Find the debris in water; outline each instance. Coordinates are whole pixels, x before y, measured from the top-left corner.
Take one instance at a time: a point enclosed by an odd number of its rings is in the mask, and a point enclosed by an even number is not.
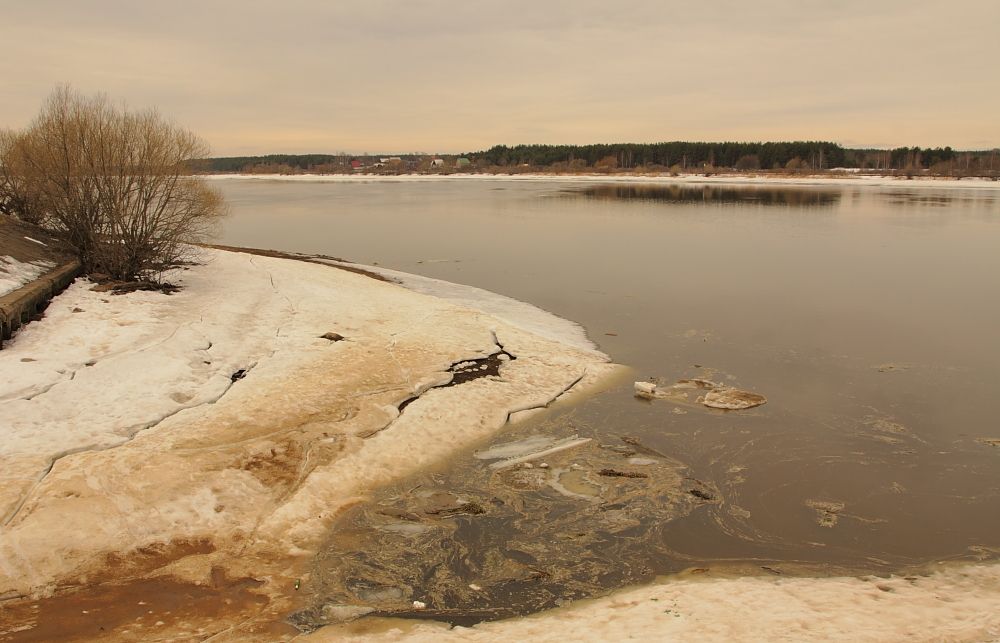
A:
[[[830,528],[834,527],[837,523],[839,519],[839,515],[845,507],[845,503],[833,501],[826,501],[808,500],[805,504],[817,512],[817,524],[823,527]]]
[[[406,509],[384,506],[379,508],[380,514],[414,522],[421,520],[419,514],[438,517],[445,517],[465,514],[470,515],[481,515],[488,512],[481,502],[461,497],[454,493],[443,491],[427,491],[417,493]]]
[[[714,496],[710,493],[703,490],[696,488],[689,490],[690,494],[700,499],[708,501],[714,500]]]
[[[627,455],[631,456],[634,455],[638,452],[646,455],[664,459],[668,459],[666,455],[656,450],[642,444],[637,438],[630,436],[622,436],[621,439],[624,443],[628,444],[636,448]]]
[[[478,515],[485,514],[486,510],[482,505],[476,502],[465,502],[453,508],[429,509],[425,512],[430,515],[437,515],[446,516],[462,514]]]
[[[900,435],[909,433],[909,430],[904,426],[898,423],[885,418],[880,417],[868,416],[863,423],[880,432]]]
[[[654,527],[703,510],[713,503],[693,498],[688,490],[698,487],[720,499],[719,491],[686,477],[688,468],[631,438],[618,449],[602,448],[597,441],[552,437],[551,431],[490,445],[460,463],[460,470],[448,478],[425,472],[420,479],[380,492],[381,498],[346,511],[310,569],[309,596],[315,603],[301,618],[298,627],[323,625],[322,605],[361,605],[374,609],[377,616],[427,617],[463,625],[533,612],[599,593],[612,577],[615,583],[636,583],[649,578],[646,565],[631,565],[625,552],[657,539]],[[556,450],[549,455],[510,466],[510,459],[537,457],[539,451]],[[423,611],[411,606],[415,598],[428,605]],[[477,505],[486,515],[474,515]]]
[[[649,474],[642,472],[628,472],[609,468],[599,470],[599,475],[607,477],[637,478],[648,478]]]

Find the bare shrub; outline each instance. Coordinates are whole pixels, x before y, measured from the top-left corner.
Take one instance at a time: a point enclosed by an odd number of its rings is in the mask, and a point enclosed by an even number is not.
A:
[[[38,221],[64,237],[77,252],[86,271],[103,271],[119,279],[147,278],[182,259],[192,243],[205,240],[226,210],[221,194],[200,178],[190,175],[190,161],[208,156],[210,148],[194,134],[168,121],[154,110],[133,112],[114,105],[104,96],[85,97],[68,88],[59,88],[51,95],[36,119],[4,155],[6,171],[27,186],[35,207],[44,214]]]
[[[738,159],[735,165],[735,169],[743,171],[760,169],[761,165],[758,155],[744,155]]]

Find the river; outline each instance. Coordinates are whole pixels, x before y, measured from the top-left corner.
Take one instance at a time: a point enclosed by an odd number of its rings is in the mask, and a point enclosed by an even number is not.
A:
[[[502,443],[533,436],[592,437],[596,453],[621,459],[615,469],[596,456],[564,454],[545,464],[560,472],[556,487],[498,473],[472,454],[382,492],[373,504],[350,513],[316,564],[332,598],[373,602],[396,597],[392,579],[455,608],[440,617],[458,624],[525,613],[681,569],[722,566],[768,573],[891,572],[943,560],[995,558],[1000,549],[1000,433],[995,406],[1000,386],[1000,189],[948,187],[646,183],[552,180],[217,181],[234,211],[221,236],[225,244],[324,254],[475,286],[526,301],[583,325],[594,342],[615,361],[634,368],[634,380],[655,379],[665,386],[682,379],[702,379],[765,394],[768,404],[745,411],[717,411],[689,400],[639,400],[629,382],[496,437]],[[451,517],[439,528],[403,535],[384,518],[418,501],[407,490],[432,487],[480,501],[485,511]],[[588,475],[587,465],[606,471],[639,472],[635,478]]]

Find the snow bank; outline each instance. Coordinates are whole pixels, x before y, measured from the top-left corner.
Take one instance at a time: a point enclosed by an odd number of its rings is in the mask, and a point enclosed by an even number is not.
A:
[[[305,639],[319,641],[384,640],[429,641],[603,641],[629,639],[665,641],[792,641],[815,640],[846,641],[1000,641],[1000,565],[951,566],[926,576],[845,578],[690,578],[616,592],[605,598],[584,601],[529,617],[450,629],[440,624],[381,619],[325,628]]]
[[[105,558],[156,545],[154,551],[170,551],[171,543],[204,543],[214,554],[190,560],[205,575],[213,564],[258,578],[291,573],[289,560],[313,552],[339,512],[380,485],[436,463],[493,435],[515,411],[545,406],[568,390],[599,381],[615,369],[604,355],[538,336],[479,311],[329,266],[277,258],[205,250],[203,262],[168,277],[183,288],[173,296],[151,291],[119,295],[92,291],[82,280],[54,299],[44,319],[25,328],[0,353],[0,595],[45,592],[63,582],[102,573]],[[482,378],[449,388],[432,388],[449,381],[451,364],[495,353],[498,341],[518,359],[506,363],[498,377]],[[344,336],[339,342],[321,337],[329,332]],[[276,580],[261,591],[290,585]],[[400,415],[399,404],[417,397]]]
[[[45,260],[38,260],[27,262],[21,262],[10,256],[0,255],[0,296],[10,293],[55,267],[55,263]]]

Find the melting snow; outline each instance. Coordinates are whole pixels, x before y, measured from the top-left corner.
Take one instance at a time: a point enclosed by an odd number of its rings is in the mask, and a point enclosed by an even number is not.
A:
[[[0,296],[10,293],[55,267],[55,263],[45,260],[39,260],[28,262],[21,262],[10,256],[0,255]]]

